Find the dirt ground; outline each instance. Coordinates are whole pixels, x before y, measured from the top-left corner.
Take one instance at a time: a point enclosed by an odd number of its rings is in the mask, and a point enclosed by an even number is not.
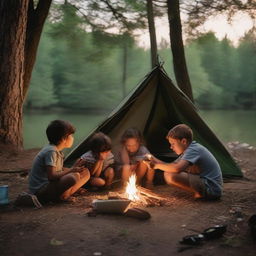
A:
[[[256,149],[247,145],[233,143],[229,145],[229,150],[242,169],[245,178],[226,182],[224,186],[224,195],[220,201],[214,202],[195,201],[191,195],[169,186],[165,185],[155,187],[154,192],[166,198],[167,202],[163,206],[159,206],[143,208],[151,214],[151,219],[144,221],[117,215],[98,215],[94,217],[88,217],[87,213],[91,208],[92,199],[105,197],[107,192],[90,192],[86,195],[76,197],[76,202],[67,204],[47,205],[41,209],[25,208],[16,208],[11,204],[0,208],[0,255],[22,256],[29,255],[65,255],[79,256],[84,255],[114,255],[118,256],[133,255],[192,255],[196,256],[205,255],[209,256],[218,255],[255,255],[256,245],[251,236],[247,222],[250,216],[256,213],[256,202],[255,198],[256,192]],[[0,184],[9,184],[9,200],[14,200],[20,192],[27,190],[27,174],[33,158],[38,151],[37,149],[28,150],[18,153],[11,153],[0,148]],[[198,246],[185,246],[178,243],[184,236],[201,232],[205,229],[217,224],[227,224],[227,231],[222,238],[203,242]]]

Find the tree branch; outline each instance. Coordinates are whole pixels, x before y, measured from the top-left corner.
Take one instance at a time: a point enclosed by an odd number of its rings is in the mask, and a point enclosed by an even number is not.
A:
[[[117,19],[115,20],[122,22],[122,24],[126,26],[126,28],[128,28],[126,20],[124,16],[120,13],[110,4],[108,0],[102,0],[110,10],[115,18]]]

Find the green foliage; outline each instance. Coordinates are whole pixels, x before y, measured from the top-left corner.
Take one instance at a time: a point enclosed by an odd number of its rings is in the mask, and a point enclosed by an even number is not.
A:
[[[214,84],[210,79],[208,74],[202,64],[202,58],[199,45],[195,42],[191,42],[190,44],[186,46],[185,50],[186,54],[186,58],[188,66],[189,74],[191,80],[194,98],[196,104],[203,108],[217,108],[221,106],[218,100],[217,100],[222,91],[222,89]],[[171,55],[171,49],[167,48],[162,48],[160,51],[160,55],[165,64],[166,70],[171,78],[175,78],[173,70],[173,67]],[[174,82],[175,84],[175,79]]]
[[[206,71],[202,65],[202,60],[199,47],[196,43],[190,43],[186,48],[186,56],[188,67],[190,77],[192,85],[193,93],[195,101],[199,103],[201,107],[208,108],[216,108],[220,107],[219,102],[215,100],[221,95],[222,89],[216,85],[209,79],[209,75]]]
[[[53,60],[51,55],[49,54],[53,46],[52,42],[45,32],[42,37],[39,49],[39,53],[37,57],[37,61],[33,71],[30,88],[28,94],[27,99],[25,103],[25,107],[34,108],[43,108],[48,107],[58,102],[54,93],[53,69]]]
[[[113,28],[123,32],[130,32],[135,29],[140,28],[145,28],[147,23],[146,16],[146,5],[144,0],[139,0],[135,1],[129,0],[104,0],[100,1],[94,0],[87,1],[81,0],[66,0],[64,5],[76,11],[77,15],[83,19],[83,27],[90,31],[99,30],[104,31]],[[58,4],[53,6],[50,13],[53,20],[58,20],[59,16],[58,14],[61,12],[60,7],[61,5]]]
[[[83,29],[83,23],[73,7],[68,5],[63,7],[62,12],[58,12],[59,16],[52,22],[46,24],[41,41],[36,64],[34,69],[30,88],[25,107],[30,108],[45,108],[55,106],[70,109],[112,109],[122,100],[124,91],[128,94],[143,78],[150,70],[150,51],[138,47],[129,33],[114,35],[99,30],[87,31]],[[249,31],[240,42],[239,46],[236,48],[225,38],[221,41],[217,39],[213,33],[206,34],[188,43],[185,48],[188,68],[196,104],[202,108],[256,108],[256,80],[255,35],[254,31]],[[166,43],[162,43],[162,47],[159,51],[160,58],[164,63],[164,67],[171,78],[174,78],[171,50]],[[125,1],[126,5],[133,1]]]
[[[199,49],[203,67],[207,73],[211,82],[216,86],[221,89],[221,93],[216,94],[216,100],[217,106],[212,104],[212,107],[231,108],[240,108],[245,107],[254,108],[256,107],[255,96],[256,91],[255,84],[255,65],[255,38],[254,43],[250,36],[245,37],[240,43],[239,47],[235,48],[226,38],[220,41],[217,39],[213,33],[206,33],[192,42],[197,44]],[[198,100],[198,104],[202,105],[201,100]],[[211,96],[214,96],[214,92],[211,92]],[[252,36],[252,32],[248,33]]]
[[[238,93],[236,98],[239,103],[246,108],[256,106],[256,71],[255,73],[256,67],[256,38],[255,31],[249,31],[241,40],[238,49],[238,57],[240,61],[239,66],[240,73],[237,82],[237,87],[236,89]]]
[[[58,89],[55,94],[58,96],[60,106],[71,108],[98,108],[111,106],[118,101],[120,92],[117,87],[118,73],[112,71],[113,64],[117,64],[114,50],[112,50],[112,54],[106,58],[100,58],[96,48],[92,45],[90,37],[86,37],[84,43],[85,47],[81,49],[71,49],[68,45],[63,43],[63,49],[56,54],[55,71],[55,82]],[[110,93],[112,97],[109,96]]]

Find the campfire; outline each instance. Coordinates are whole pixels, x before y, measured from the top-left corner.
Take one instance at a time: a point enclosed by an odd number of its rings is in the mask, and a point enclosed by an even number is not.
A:
[[[136,174],[130,175],[130,177],[124,192],[113,191],[108,193],[107,199],[97,199],[93,200],[92,204],[94,211],[105,213],[122,213],[122,214],[126,212],[130,214],[129,216],[135,217],[143,219],[149,219],[150,214],[138,208],[139,206],[148,207],[161,206],[166,205],[167,199],[156,194],[150,190],[137,185],[136,184]]]
[[[109,192],[108,197],[109,199],[114,198],[124,198],[128,199],[132,201],[132,205],[136,206],[140,205],[148,207],[161,206],[165,203],[166,199],[156,194],[150,190],[137,185],[136,184],[136,174],[132,174],[129,179],[124,193],[113,192]]]
[[[156,194],[150,190],[137,185],[136,182],[136,174],[132,174],[129,178],[124,192],[113,191],[108,193],[108,199],[93,200],[93,209],[99,212],[110,213],[122,213],[126,212],[133,216],[137,216],[137,218],[141,218],[145,219],[149,218],[150,214],[136,207],[140,206],[149,207],[159,206],[163,206],[167,201],[167,199]],[[145,156],[144,161],[150,161],[152,156],[149,154]]]
[[[131,200],[132,201],[139,201],[140,199],[139,191],[138,190],[136,186],[136,175],[134,174],[133,173],[130,177],[126,187],[126,191],[125,192],[127,196],[127,198]]]

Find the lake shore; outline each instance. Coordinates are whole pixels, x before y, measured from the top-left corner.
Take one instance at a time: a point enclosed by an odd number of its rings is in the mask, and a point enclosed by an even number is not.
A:
[[[37,148],[41,147],[47,143],[47,139],[45,135],[45,130],[48,124],[53,120],[58,119],[70,121],[76,128],[74,147],[77,145],[101,123],[105,120],[109,113],[101,114],[78,113],[70,112],[68,113],[64,112],[47,111],[41,112],[25,113],[23,123],[23,129],[24,145],[25,149]],[[256,111],[249,111],[237,110],[233,111],[227,110],[203,110],[198,112],[208,126],[223,143],[227,143],[231,141],[238,141],[248,143],[256,147],[256,139],[253,128],[256,124]]]

